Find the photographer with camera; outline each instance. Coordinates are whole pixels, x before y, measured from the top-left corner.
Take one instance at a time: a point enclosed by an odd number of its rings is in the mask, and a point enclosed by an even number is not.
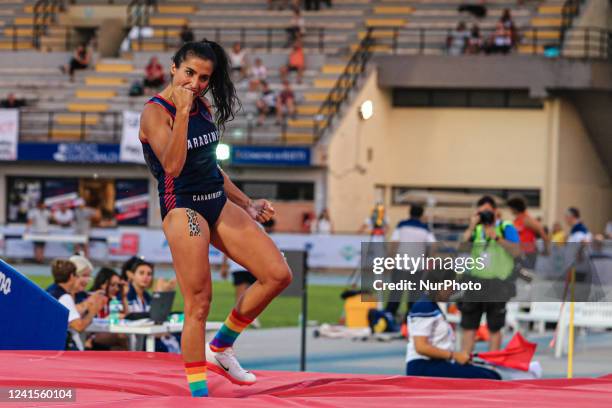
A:
[[[460,308],[462,314],[461,319],[461,326],[463,330],[462,345],[463,352],[471,353],[475,344],[476,331],[480,325],[482,314],[486,313],[487,325],[490,333],[489,346],[489,351],[500,350],[502,338],[501,330],[505,324],[506,302],[515,295],[515,288],[513,280],[513,273],[515,264],[514,259],[520,255],[520,249],[518,232],[511,222],[500,219],[495,200],[490,196],[483,196],[477,203],[477,212],[471,218],[469,228],[463,233],[463,240],[471,243],[471,258],[482,258],[485,267],[481,269],[475,268],[469,271],[469,279],[482,282],[483,293],[466,293]]]

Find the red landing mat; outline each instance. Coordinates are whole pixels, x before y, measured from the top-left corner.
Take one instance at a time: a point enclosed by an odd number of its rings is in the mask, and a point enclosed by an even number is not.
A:
[[[562,408],[612,407],[612,375],[596,378],[565,380],[536,380],[509,382],[478,380],[463,380],[394,376],[287,372],[277,371],[254,371],[258,378],[257,384],[249,387],[235,386],[213,373],[209,373],[209,388],[212,398],[202,400],[190,398],[180,356],[160,353],[120,352],[72,352],[0,351],[0,387],[70,387],[76,390],[77,402],[49,403],[0,403],[3,406],[44,406],[51,405],[97,407],[116,406],[134,408],[199,406],[206,407],[348,407],[352,408],[405,407],[489,408],[494,407],[547,407]]]

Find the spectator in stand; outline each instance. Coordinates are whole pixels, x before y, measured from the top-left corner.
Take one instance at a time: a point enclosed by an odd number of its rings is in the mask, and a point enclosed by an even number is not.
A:
[[[487,53],[500,53],[505,54],[509,53],[515,44],[518,35],[509,9],[505,9],[500,19],[496,25],[495,31],[492,38],[491,43],[487,49]]]
[[[79,198],[76,203],[76,207],[74,211],[75,227],[75,234],[86,236],[87,240],[83,245],[79,244],[75,245],[75,252],[83,251],[85,257],[89,257],[89,247],[88,242],[93,218],[98,215],[98,211],[90,207],[87,207],[84,199]]]
[[[523,259],[523,266],[530,269],[534,269],[537,256],[537,252],[536,241],[538,237],[544,239],[545,252],[548,252],[549,237],[542,226],[540,222],[528,214],[526,200],[521,197],[513,197],[508,200],[507,204],[515,218],[513,223],[519,235],[520,243]]]
[[[447,39],[447,47],[449,55],[455,56],[464,54],[466,50],[470,36],[465,23],[462,21],[458,23],[458,24],[455,30],[451,33]]]
[[[122,319],[128,309],[126,296],[122,296],[124,283],[116,271],[111,268],[106,267],[102,267],[98,272],[90,291],[95,293],[99,292],[103,294],[107,300],[98,313],[96,317],[101,318],[108,318],[110,311],[110,300],[115,299],[121,302],[121,310],[119,314]],[[96,350],[128,350],[128,340],[125,334],[109,333],[97,333],[94,335],[90,336],[88,340],[91,346],[90,348]]]
[[[293,14],[291,19],[290,24],[286,30],[288,34],[287,42],[286,47],[288,47],[296,42],[296,40],[300,39],[304,36],[305,32],[305,22],[299,7],[293,7],[292,10]]]
[[[75,304],[74,295],[80,282],[76,275],[76,269],[75,264],[67,260],[57,259],[51,263],[51,270],[55,285],[47,292],[69,310],[68,319],[68,325],[69,329],[67,337],[66,349],[71,350],[84,350],[83,342],[79,333],[83,332],[90,324],[95,315],[100,311],[106,302],[106,298],[103,295],[95,294],[91,296],[87,303],[87,312],[82,318]]]
[[[189,28],[188,24],[184,24],[179,34],[182,44],[187,43],[185,42],[190,42],[194,41],[194,34],[190,27]]]
[[[570,228],[570,232],[567,238],[567,243],[587,243],[592,241],[592,235],[582,221],[580,217],[580,212],[578,208],[574,207],[571,207],[567,209],[565,216],[565,220],[567,224]]]
[[[10,92],[5,99],[0,102],[0,107],[10,109],[17,109],[21,107],[26,106],[26,102],[25,99],[17,99],[14,93]]]
[[[233,73],[238,73],[241,80],[247,78],[248,68],[248,57],[247,50],[243,49],[240,42],[235,42],[232,47],[228,54],[231,64],[231,68]]]
[[[164,85],[165,81],[165,75],[163,66],[159,63],[158,57],[154,56],[150,58],[150,59],[145,69],[145,77],[143,81],[143,85],[145,90],[148,94],[155,93],[158,89]]]
[[[263,64],[262,59],[258,57],[258,58],[255,59],[254,64],[251,68],[250,71],[250,76],[251,80],[260,81],[265,81],[267,78],[267,69],[265,65]]]
[[[466,53],[474,55],[479,54],[482,50],[483,44],[483,40],[480,33],[480,29],[478,25],[474,24],[471,29],[469,38],[468,39]]]
[[[49,221],[51,217],[51,212],[46,208],[43,200],[41,198],[38,202],[36,207],[29,210],[27,214],[27,225],[26,229],[29,233],[36,234],[47,234],[49,227]],[[37,263],[44,263],[44,255],[45,241],[34,241],[34,258]]]
[[[304,71],[305,71],[305,58],[304,51],[302,45],[302,40],[296,40],[290,53],[288,59],[288,65],[281,67],[280,72],[281,80],[288,79],[289,72],[297,72],[297,83],[301,85]]]
[[[88,48],[86,44],[81,44],[76,48],[72,57],[68,65],[61,66],[60,68],[64,74],[65,73],[68,72],[71,82],[75,81],[74,80],[74,71],[79,70],[87,69],[91,61],[91,53]]]
[[[275,92],[271,89],[266,81],[261,81],[262,90],[260,99],[256,103],[259,115],[257,123],[257,126],[262,126],[267,115],[275,115],[277,119],[276,125],[280,124],[280,121],[278,120],[277,105],[277,96]]]
[[[281,121],[285,114],[294,118],[296,114],[295,99],[295,95],[290,85],[289,81],[283,79],[283,89],[280,93],[277,99],[277,105],[276,109],[277,115],[277,121]]]
[[[334,230],[333,225],[330,219],[329,213],[327,207],[321,211],[315,223],[312,224],[312,232],[319,234],[333,234]]]
[[[59,207],[54,210],[52,214],[53,221],[58,225],[63,228],[67,228],[71,227],[74,221],[74,212],[66,202],[62,202]]]
[[[257,113],[258,111],[257,103],[260,98],[260,82],[252,78],[249,82],[249,86],[247,92],[242,100],[244,109],[248,116],[250,114],[249,121],[252,119],[253,115]]]

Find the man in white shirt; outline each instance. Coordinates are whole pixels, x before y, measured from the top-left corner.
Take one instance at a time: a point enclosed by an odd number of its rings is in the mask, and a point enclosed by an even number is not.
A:
[[[428,226],[422,220],[424,213],[424,208],[420,205],[416,204],[412,204],[410,208],[410,218],[400,221],[392,234],[391,241],[394,243],[392,252],[403,256],[406,255],[412,258],[420,258],[427,255],[431,250],[431,244],[436,242],[434,234],[430,231]],[[421,280],[422,270],[407,272],[409,271],[392,271],[391,282],[399,282],[404,279],[415,281]],[[403,293],[399,291],[392,291],[389,297],[385,310],[392,313],[395,317],[399,307]],[[408,298],[406,315],[408,314],[412,305],[417,299],[412,299]],[[417,292],[412,292],[413,298]]]
[[[53,219],[55,223],[62,227],[71,227],[74,221],[74,213],[69,207],[67,203],[62,203],[58,209],[53,212]]]
[[[49,221],[51,215],[50,211],[46,208],[43,200],[39,200],[36,208],[29,209],[27,216],[28,221],[27,224],[27,229],[29,233],[44,234],[48,233]],[[34,241],[34,258],[37,263],[43,263],[44,259],[44,255],[45,241]]]
[[[583,242],[587,243],[592,241],[592,235],[588,229],[583,223],[580,217],[580,211],[574,207],[570,207],[566,212],[565,216],[565,220],[568,225],[571,229],[567,240],[568,243],[579,243]]]
[[[52,262],[52,273],[55,284],[46,291],[68,309],[68,328],[67,349],[85,350],[79,333],[82,332],[89,326],[93,319],[107,302],[107,297],[97,293],[90,296],[87,301],[87,309],[85,314],[82,318],[75,305],[74,294],[79,285],[79,279],[76,274],[76,267],[74,263],[68,260],[57,259]]]

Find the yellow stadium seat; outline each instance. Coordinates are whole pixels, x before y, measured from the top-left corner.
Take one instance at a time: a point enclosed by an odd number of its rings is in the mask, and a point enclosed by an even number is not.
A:
[[[366,26],[371,27],[402,27],[406,25],[406,20],[402,19],[367,19],[366,22]]]
[[[87,115],[83,118],[79,115],[61,114],[63,115],[56,115],[54,118],[56,124],[61,125],[80,125],[84,122],[85,125],[97,125],[99,122],[99,116]]]
[[[75,96],[80,99],[111,99],[117,95],[117,91],[107,90],[97,90],[81,89],[76,90]]]
[[[182,26],[188,23],[188,18],[162,17],[153,17],[149,19],[149,25],[154,27],[157,26]]]
[[[391,14],[396,15],[406,14],[410,14],[415,10],[411,7],[401,6],[374,6],[374,14],[383,15]]]
[[[181,6],[163,5],[159,5],[157,8],[158,13],[163,14],[191,14],[196,12],[197,8],[194,6]]]
[[[126,79],[121,77],[85,77],[85,85],[96,86],[120,86],[126,84]]]
[[[134,69],[132,64],[96,64],[96,72],[113,73],[126,73],[133,72]]]
[[[74,112],[105,112],[109,110],[109,104],[95,104],[73,103],[69,103],[67,107],[69,111]]]

